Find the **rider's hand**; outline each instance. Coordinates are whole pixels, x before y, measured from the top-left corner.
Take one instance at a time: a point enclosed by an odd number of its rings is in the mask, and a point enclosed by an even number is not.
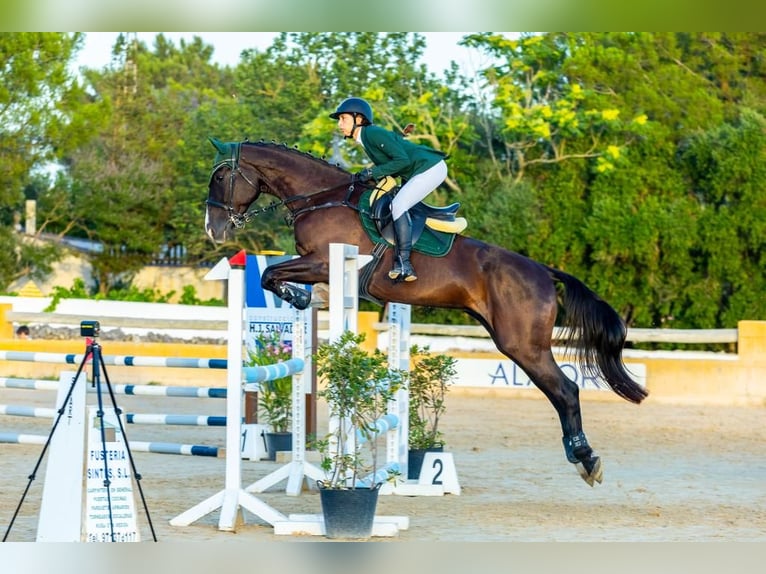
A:
[[[370,181],[374,179],[371,168],[366,168],[352,175],[352,180],[355,182],[365,182]]]

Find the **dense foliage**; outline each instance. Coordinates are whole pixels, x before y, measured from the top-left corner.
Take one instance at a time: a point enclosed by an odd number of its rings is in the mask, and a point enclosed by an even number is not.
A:
[[[462,42],[484,52],[491,60],[476,76],[466,77],[456,67],[439,79],[422,64],[424,37],[411,33],[283,33],[266,51],[246,50],[234,69],[211,63],[212,49],[198,38],[176,46],[159,33],[152,48],[123,34],[114,46],[111,66],[73,71],[71,64],[83,38],[77,33],[8,33],[0,35],[0,219],[0,289],[22,276],[46,274],[57,250],[17,231],[26,198],[38,200],[38,233],[87,238],[101,247],[90,254],[99,293],[129,287],[133,273],[166,250],[182,245],[190,261],[213,261],[237,248],[293,250],[291,233],[278,211],[261,217],[237,237],[237,245],[212,246],[202,234],[203,202],[214,151],[207,140],[272,139],[302,148],[353,169],[364,162],[358,148],[341,141],[328,114],[346,95],[361,95],[372,102],[378,123],[393,128],[415,123],[411,138],[449,152],[450,179],[428,199],[436,205],[459,200],[471,235],[504,246],[577,275],[618,309],[629,325],[698,328],[734,327],[740,319],[766,319],[766,41],[763,33],[558,33],[523,35],[515,40],[489,33],[467,35]],[[415,320],[453,322],[468,320],[453,312],[418,308]]]

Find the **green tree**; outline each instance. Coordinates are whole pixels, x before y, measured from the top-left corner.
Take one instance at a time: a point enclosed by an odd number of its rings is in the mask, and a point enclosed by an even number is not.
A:
[[[470,189],[470,206],[478,211],[471,220],[486,223],[484,238],[508,239],[514,249],[578,275],[618,308],[629,324],[636,326],[710,326],[723,322],[719,316],[733,303],[742,317],[744,300],[753,301],[747,288],[762,285],[763,267],[734,265],[731,260],[757,261],[761,254],[755,240],[742,230],[732,232],[731,222],[699,204],[689,185],[706,188],[712,170],[721,168],[721,161],[708,160],[691,182],[688,176],[691,141],[699,152],[699,131],[707,129],[709,138],[724,138],[719,131],[728,118],[740,118],[742,102],[756,100],[764,85],[759,63],[763,42],[757,35],[642,33],[539,34],[513,42],[493,34],[472,35],[465,42],[484,47],[501,61],[483,72],[493,93],[494,113],[478,117],[488,141],[489,165],[495,168],[495,179]],[[713,258],[734,275],[726,282],[718,269],[702,278],[699,271]],[[484,215],[478,199],[482,197],[499,217]],[[712,303],[699,291],[721,293]],[[749,252],[741,253],[742,235],[748,237]],[[729,182],[735,172],[729,165],[725,172]],[[739,148],[730,157],[748,157]],[[756,278],[745,282],[741,275],[749,273]],[[727,256],[710,257],[719,249]],[[760,213],[752,201],[747,208]],[[740,293],[736,303],[730,295]],[[702,262],[698,253],[708,254]]]
[[[20,221],[25,199],[36,199],[50,183],[46,169],[57,162],[67,152],[81,143],[86,135],[84,118],[88,118],[81,108],[82,89],[71,69],[71,62],[82,41],[81,34],[47,33],[5,33],[0,36],[0,159],[3,168],[0,172],[0,242],[2,246],[0,288],[6,288],[13,281],[23,276],[39,278],[49,272],[51,263],[58,257],[58,251],[50,245],[41,245],[32,238],[17,234],[15,227]]]
[[[619,146],[626,144],[634,127],[646,121],[643,116],[624,118],[614,102],[600,96],[595,86],[589,86],[568,73],[573,51],[577,49],[578,38],[565,34],[524,35],[518,40],[512,40],[500,35],[486,33],[468,36],[464,41],[466,45],[484,49],[499,62],[481,72],[493,94],[492,106],[497,112],[496,122],[485,124],[487,137],[496,142],[487,147],[499,180],[508,177],[521,182],[530,166],[546,166],[573,160],[595,158],[602,172],[611,169],[620,152]]]
[[[199,248],[202,231],[204,190],[198,183],[202,170],[201,146],[192,122],[200,108],[221,100],[219,94],[232,88],[232,74],[209,63],[212,50],[197,39],[177,48],[160,34],[156,38],[153,53],[142,43],[121,35],[115,45],[112,65],[106,69],[85,71],[92,100],[101,112],[93,123],[98,129],[96,136],[70,154],[68,176],[50,197],[48,217],[52,230],[89,238],[99,247],[89,256],[102,294],[117,286],[130,283],[133,274],[168,247],[181,244]]]
[[[763,161],[766,150],[766,120],[756,112],[744,109],[739,119],[691,137],[683,148],[681,158],[693,197],[698,204],[699,235],[690,253],[696,274],[683,292],[682,322],[684,326],[696,328],[707,327],[735,327],[738,320],[766,318],[766,303],[762,294],[766,291],[766,215],[766,166]]]
[[[711,298],[709,294],[732,289],[732,282],[721,282],[702,273],[697,253],[707,251],[710,244],[721,245],[723,237],[713,237],[703,223],[711,211],[702,206],[689,186],[705,188],[706,184],[692,183],[681,174],[688,173],[688,164],[681,160],[692,141],[698,141],[700,130],[712,130],[716,135],[729,118],[739,117],[743,108],[734,100],[745,100],[754,90],[752,54],[755,37],[732,39],[718,34],[620,33],[584,35],[565,69],[593,90],[607,93],[621,112],[647,119],[627,146],[623,146],[614,170],[593,170],[588,186],[588,210],[585,214],[582,239],[573,245],[585,244],[578,273],[619,308],[629,324],[641,326],[710,327],[724,325],[720,315],[731,301],[725,294]],[[736,235],[722,248],[729,257],[740,250]],[[717,162],[709,162],[696,176],[706,181]],[[746,268],[755,278],[750,284],[761,285],[762,275],[755,266]],[[719,214],[715,215],[716,225],[729,226]],[[748,47],[739,54],[734,46],[738,42]],[[748,156],[744,148],[736,150],[739,158]],[[735,69],[743,70],[743,74],[732,74]],[[735,326],[730,317],[727,326]],[[727,178],[735,172],[727,170]]]
[[[425,39],[416,33],[282,33],[266,51],[246,50],[236,68],[221,68],[209,62],[213,50],[198,38],[176,45],[158,34],[151,49],[125,35],[115,44],[112,64],[103,70],[82,70],[86,90],[62,70],[78,44],[78,35],[7,35],[0,38],[0,61],[4,80],[0,155],[5,163],[0,203],[3,282],[21,274],[44,273],[46,254],[31,243],[23,249],[12,226],[25,197],[38,197],[40,230],[89,237],[105,247],[102,255],[94,255],[103,287],[130,279],[131,272],[167,246],[182,245],[192,256],[214,260],[236,248],[294,250],[292,232],[283,222],[281,209],[260,215],[232,244],[213,247],[203,234],[204,197],[214,153],[207,139],[274,139],[356,169],[367,161],[359,147],[341,140],[328,115],[345,96],[367,97],[375,109],[377,123],[395,130],[416,124],[409,137],[449,153],[450,179],[428,199],[439,205],[460,200],[472,236],[504,246],[577,275],[614,305],[631,326],[732,327],[738,319],[763,317],[762,294],[764,285],[762,175],[765,33],[564,33],[523,35],[516,42],[492,33],[467,35],[463,43],[483,50],[494,59],[479,75],[466,77],[455,67],[439,81],[421,63]],[[468,320],[455,312],[416,308],[414,320],[460,322]],[[34,167],[56,160],[62,168],[54,179]]]

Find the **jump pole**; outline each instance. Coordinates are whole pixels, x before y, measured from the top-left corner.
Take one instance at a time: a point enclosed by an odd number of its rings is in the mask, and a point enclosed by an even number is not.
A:
[[[410,370],[410,355],[409,348],[411,325],[411,307],[405,304],[388,303],[388,359],[391,366],[404,370]],[[400,389],[395,399],[389,406],[389,413],[398,416],[400,423],[396,432],[388,432],[387,437],[387,459],[388,465],[398,460],[401,476],[408,477],[409,394],[406,389]],[[437,484],[422,483],[417,480],[409,480],[395,484],[384,483],[379,494],[391,494],[409,496],[442,496],[445,492],[444,486]]]
[[[228,303],[227,400],[227,420],[231,423],[226,426],[226,465],[224,489],[170,520],[171,526],[187,526],[220,508],[219,523],[219,530],[235,532],[238,525],[245,521],[240,508],[246,509],[271,525],[288,520],[286,516],[244,490],[241,486],[241,457],[239,445],[240,438],[243,395],[242,389],[243,371],[243,352],[242,345],[243,335],[244,291],[246,254],[244,249],[229,260],[223,259],[205,276],[206,280],[228,280]]]
[[[337,340],[346,329],[357,333],[359,278],[358,270],[372,260],[370,255],[359,255],[358,246],[330,243],[330,281],[329,300],[330,304],[329,341]],[[386,434],[386,467],[399,471],[403,476],[407,476],[409,417],[409,396],[406,389],[400,389],[388,406],[388,413],[398,419],[398,424]],[[388,359],[390,367],[406,370],[410,367],[409,345],[411,326],[411,305],[397,303],[388,303],[389,341],[388,346]],[[384,482],[379,494],[394,494],[408,496],[441,496],[445,491],[441,485],[409,481],[395,484]],[[330,419],[330,431],[341,423],[336,419]],[[354,448],[353,437],[348,443],[349,452]],[[354,437],[355,433],[348,435]]]
[[[120,384],[111,383],[112,392],[117,395],[136,395],[176,397],[199,398],[226,398],[226,388],[190,387],[161,387],[150,385]],[[57,391],[59,387],[59,382],[45,379],[33,379],[0,377],[0,388],[10,388],[30,390],[48,390]],[[93,384],[88,386],[86,393],[97,393],[97,387]],[[101,384],[101,392],[108,392],[107,386]]]

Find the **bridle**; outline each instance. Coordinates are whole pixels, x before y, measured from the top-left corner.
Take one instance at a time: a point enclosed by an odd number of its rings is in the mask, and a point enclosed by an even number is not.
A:
[[[230,169],[228,186],[224,195],[224,201],[220,202],[209,198],[205,200],[208,206],[216,207],[225,211],[229,221],[235,229],[241,229],[254,218],[259,215],[276,209],[281,206],[287,207],[289,213],[286,217],[287,224],[292,225],[298,217],[315,210],[336,207],[348,207],[358,211],[358,206],[351,204],[349,200],[356,184],[352,181],[348,187],[346,195],[342,201],[329,201],[322,204],[292,208],[290,204],[299,201],[309,202],[312,198],[330,191],[337,190],[340,186],[336,185],[305,194],[301,194],[274,201],[265,207],[255,208],[251,206],[243,213],[238,213],[233,207],[235,180],[237,174],[249,185],[258,191],[259,195],[267,192],[271,189],[267,178],[262,171],[252,165],[250,167],[259,175],[260,185],[247,176],[239,166],[239,159],[240,143],[232,148],[231,157],[217,162],[212,169],[211,180],[220,168],[226,167]]]
[[[283,201],[275,201],[268,205],[262,208],[250,206],[244,213],[239,213],[233,208],[235,177],[238,173],[245,181],[245,182],[255,189],[261,194],[269,189],[265,183],[259,186],[244,174],[239,166],[239,157],[238,159],[239,146],[237,146],[236,155],[232,152],[232,158],[221,161],[214,165],[211,175],[211,180],[219,169],[226,166],[230,169],[228,186],[224,195],[224,201],[220,202],[209,198],[206,199],[206,205],[216,207],[222,209],[227,213],[228,221],[235,229],[241,229],[255,217],[260,214],[273,210],[286,203]],[[264,177],[262,173],[258,172],[261,177]]]

